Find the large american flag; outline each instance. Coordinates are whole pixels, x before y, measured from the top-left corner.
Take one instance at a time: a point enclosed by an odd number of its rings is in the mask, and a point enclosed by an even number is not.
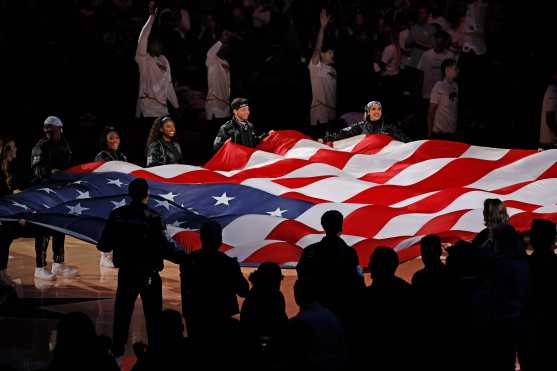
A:
[[[330,146],[316,142],[295,131],[273,132],[255,150],[228,142],[205,166],[174,165],[146,168],[123,162],[89,163],[55,174],[50,181],[15,195],[0,199],[0,219],[9,220],[25,219],[92,243],[97,241],[110,211],[128,203],[127,186],[134,177],[147,178],[150,188],[149,206],[160,212],[167,224],[169,237],[188,249],[197,249],[199,245],[198,229],[204,220],[211,217],[223,226],[223,250],[245,265],[274,261],[286,267],[295,265],[304,247],[320,240],[323,234],[319,219],[326,210],[339,210],[346,217],[342,238],[357,251],[362,264],[366,265],[373,248],[383,245],[395,249],[403,261],[419,255],[418,241],[426,234],[435,233],[448,243],[457,239],[470,239],[483,228],[482,206],[485,198],[501,198],[506,205],[513,225],[521,232],[528,229],[533,218],[543,218],[557,221],[557,150],[543,151],[491,148],[438,140],[425,140],[402,143],[384,135],[359,136],[336,142]]]

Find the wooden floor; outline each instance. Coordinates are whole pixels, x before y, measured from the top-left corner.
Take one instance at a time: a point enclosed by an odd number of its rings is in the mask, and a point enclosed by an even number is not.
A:
[[[8,274],[18,283],[17,292],[23,304],[15,313],[0,313],[0,364],[7,363],[19,370],[32,370],[46,366],[49,354],[49,345],[58,320],[65,312],[82,311],[95,321],[98,334],[112,335],[113,309],[117,269],[99,268],[99,253],[93,245],[71,238],[66,238],[66,263],[77,266],[80,271],[80,277],[72,279],[59,279],[53,282],[34,280],[35,256],[33,240],[21,239],[14,242],[11,247]],[[164,307],[180,310],[180,286],[178,266],[167,261],[162,272]],[[146,334],[140,300],[138,299],[130,328],[129,342],[126,353],[132,353],[130,344],[137,341],[145,341]],[[296,277],[296,270],[283,270],[284,279],[282,285],[282,290],[286,300],[288,316],[293,316],[298,310],[293,297],[293,287]],[[421,260],[416,259],[400,265],[397,274],[408,281],[414,272],[422,267]],[[242,268],[246,277],[254,268]],[[50,268],[51,260],[51,251],[49,247],[48,257]],[[367,273],[365,282],[370,282]]]

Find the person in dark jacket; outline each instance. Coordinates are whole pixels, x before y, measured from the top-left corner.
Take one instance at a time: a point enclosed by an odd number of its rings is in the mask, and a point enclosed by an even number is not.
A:
[[[100,138],[100,146],[101,150],[95,157],[95,161],[122,161],[127,162],[127,157],[119,150],[120,144],[120,136],[116,128],[112,126],[108,126],[103,129]]]
[[[209,221],[202,224],[200,229],[201,249],[188,255],[184,262],[180,267],[182,302],[182,312],[185,318],[188,335],[196,345],[204,364],[207,369],[238,369],[234,363],[241,351],[239,344],[239,322],[231,317],[239,313],[238,295],[245,298],[248,294],[249,288],[248,282],[244,277],[236,258],[232,258],[218,250],[222,243],[222,228],[216,221]]]
[[[231,140],[234,143],[253,148],[257,146],[262,139],[268,134],[266,133],[259,135],[256,132],[253,124],[248,121],[250,113],[248,100],[243,98],[236,98],[231,102],[231,107],[233,111],[233,117],[220,127],[213,145],[215,152],[221,148],[227,140]]]
[[[31,159],[32,163],[33,183],[38,184],[42,183],[48,180],[52,174],[70,167],[72,159],[72,152],[69,144],[63,135],[63,123],[57,116],[48,116],[44,122],[43,130],[45,134],[45,138],[41,139],[32,149]],[[76,267],[71,266],[64,264],[64,250],[65,236],[62,232],[46,231],[35,239],[36,261],[35,278],[45,280],[54,280],[58,274],[66,277],[72,277],[77,276],[79,272]],[[51,272],[46,270],[46,253],[50,237],[52,235],[53,259],[54,261]]]
[[[239,313],[239,307],[236,295],[246,297],[249,290],[249,284],[242,274],[237,260],[228,256],[219,250],[222,243],[222,227],[216,222],[210,221],[202,224],[200,231],[201,249],[190,254],[181,267],[182,311],[185,317],[189,336],[193,338],[201,336],[208,336],[219,332],[228,326],[232,316]]]
[[[108,252],[113,251],[113,260],[115,267],[119,268],[114,317],[113,354],[117,356],[122,356],[128,337],[129,325],[137,296],[141,295],[146,323],[149,346],[156,347],[158,343],[158,322],[162,307],[162,284],[159,273],[163,268],[163,259],[166,258],[179,264],[185,256],[185,251],[176,249],[165,236],[166,227],[159,213],[147,206],[148,196],[148,184],[143,178],[136,178],[130,184],[128,190],[131,200],[130,204],[116,209],[111,212],[98,244],[97,248],[102,252]]]
[[[365,107],[364,116],[364,120],[343,129],[335,133],[329,133],[325,138],[325,142],[335,141],[362,134],[385,134],[390,136],[397,140],[404,142],[408,142],[409,140],[408,136],[395,124],[387,122],[383,118],[381,102],[376,101],[370,101]]]
[[[250,274],[249,279],[253,286],[252,287],[242,306],[240,318],[240,325],[245,340],[249,348],[250,354],[263,362],[270,362],[278,356],[277,352],[277,348],[284,331],[288,324],[288,319],[285,309],[285,299],[280,289],[283,276],[279,265],[273,262],[264,262],[255,271]]]
[[[315,287],[318,302],[332,311],[344,322],[350,315],[350,306],[354,304],[354,300],[364,287],[363,275],[356,252],[353,248],[347,245],[341,237],[343,221],[343,216],[338,210],[329,210],[322,215],[321,223],[325,232],[325,236],[321,241],[308,246],[304,250],[296,267],[298,279],[310,281]]]
[[[169,116],[163,116],[157,119],[156,119],[151,128],[147,142],[147,157],[146,166],[150,167],[171,164],[177,164],[182,163],[183,156],[181,148],[179,144],[176,140],[176,127],[173,119]]]

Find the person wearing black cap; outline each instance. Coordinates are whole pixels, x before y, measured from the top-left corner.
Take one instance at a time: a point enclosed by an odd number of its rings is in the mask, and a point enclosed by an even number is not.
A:
[[[143,178],[138,178],[129,183],[128,192],[131,199],[131,203],[113,210],[110,215],[97,245],[97,249],[105,253],[113,251],[113,262],[115,267],[119,268],[118,277],[118,284],[115,301],[113,336],[113,353],[115,357],[121,356],[127,343],[129,326],[137,296],[141,295],[146,323],[149,345],[156,348],[158,341],[158,323],[160,314],[162,310],[162,283],[159,273],[163,268],[163,259],[168,259],[179,264],[185,257],[185,251],[176,249],[166,238],[166,227],[159,213],[147,206],[149,195],[149,188],[147,183]]]
[[[58,171],[68,168],[71,164],[72,151],[69,144],[63,135],[63,123],[57,116],[48,116],[44,122],[43,129],[45,136],[33,147],[31,157],[32,162],[31,166],[33,175],[33,179],[32,183],[37,184],[43,183],[49,179],[51,175]],[[35,237],[36,263],[35,278],[45,280],[54,280],[58,274],[66,277],[73,277],[79,274],[77,268],[64,264],[64,249],[65,235],[59,232],[49,231]],[[53,263],[51,272],[46,270],[46,253],[50,237],[51,234],[53,241]]]
[[[250,122],[248,120],[250,113],[248,100],[243,98],[236,98],[231,102],[231,107],[233,111],[233,118],[221,126],[214,141],[213,146],[215,151],[218,151],[229,138],[234,143],[243,145],[249,147],[254,147],[268,134],[257,135],[254,128],[254,125]]]
[[[325,138],[326,142],[334,141],[362,134],[385,134],[390,136],[397,140],[404,142],[408,142],[409,140],[408,136],[396,125],[385,121],[383,117],[381,103],[377,101],[370,101],[365,107],[364,116],[364,120],[343,129],[335,133],[328,133]]]

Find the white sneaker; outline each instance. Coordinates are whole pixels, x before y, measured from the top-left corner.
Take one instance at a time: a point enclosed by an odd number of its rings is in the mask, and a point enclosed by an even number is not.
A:
[[[52,268],[52,270],[51,270],[53,274],[62,276],[68,278],[74,277],[79,275],[79,270],[75,267],[61,263],[53,263]]]
[[[0,270],[0,286],[9,286],[15,288],[16,286],[16,282],[14,282],[11,278],[6,272],[6,270]]]
[[[112,258],[112,254],[111,253],[107,253],[101,252],[101,256],[100,261],[99,263],[101,267],[110,268],[115,268]]]
[[[34,277],[38,279],[43,280],[51,281],[56,280],[56,275],[53,273],[49,271],[44,267],[38,268],[38,266],[35,270]]]

